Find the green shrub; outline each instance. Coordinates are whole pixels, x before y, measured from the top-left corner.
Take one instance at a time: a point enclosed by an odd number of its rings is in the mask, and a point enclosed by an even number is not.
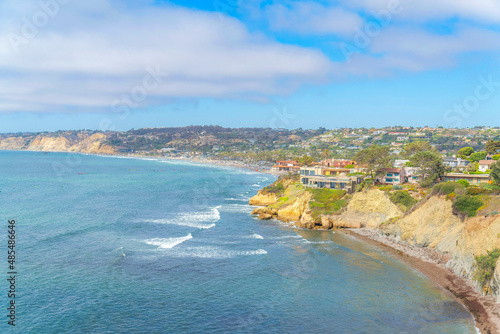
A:
[[[334,212],[338,211],[343,208],[347,206],[347,201],[343,199],[341,199],[339,200],[334,202],[331,206]]]
[[[394,190],[401,190],[404,188],[400,185],[393,185],[392,188]]]
[[[346,194],[346,190],[328,189],[323,188],[321,189],[313,189],[309,188],[306,190],[313,194],[313,200],[320,203],[327,204],[336,201],[340,199]]]
[[[469,187],[469,185],[470,185],[468,181],[464,179],[457,181],[458,184],[461,184],[465,187]]]
[[[475,257],[476,264],[475,265],[475,271],[474,278],[483,286],[491,281],[495,270],[497,261],[500,256],[500,249],[496,248],[496,249],[487,252],[487,255],[483,255]]]
[[[458,193],[463,193],[464,188],[465,188],[463,184],[451,182],[446,182],[435,185],[433,188],[432,194],[445,195],[447,195],[453,192]]]
[[[325,208],[325,204],[312,201],[310,201],[309,204],[310,208]]]
[[[309,202],[309,206],[312,212],[312,216],[315,218],[322,214],[332,214],[341,209],[347,205],[347,201],[341,198],[345,197],[346,192],[345,190],[329,189],[321,188],[323,189],[313,189],[309,188],[306,190],[313,195],[311,201]]]
[[[484,204],[479,198],[466,195],[461,195],[456,198],[453,204],[453,213],[459,216],[465,215],[469,217],[473,217],[477,214],[477,210]]]
[[[481,184],[480,187],[487,190],[500,190],[500,186],[493,184]]]
[[[263,188],[263,193],[274,193],[278,194],[284,191],[284,188],[283,183],[280,182],[275,185],[273,185],[266,187]]]
[[[486,190],[482,188],[478,187],[470,187],[466,189],[466,194],[469,195],[476,195],[481,194],[486,192]]]
[[[398,190],[389,194],[389,197],[392,202],[397,205],[400,204],[404,206],[406,210],[407,210],[413,206],[417,201],[407,192],[402,190]]]

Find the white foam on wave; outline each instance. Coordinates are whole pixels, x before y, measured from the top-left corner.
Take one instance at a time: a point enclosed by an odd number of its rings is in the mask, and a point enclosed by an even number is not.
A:
[[[287,235],[289,236],[285,236],[273,237],[273,239],[303,239],[303,237],[298,235]]]
[[[256,187],[260,187],[262,186],[258,184],[254,184],[251,186]]]
[[[267,251],[263,249],[252,250],[246,251],[236,251],[224,249],[224,248],[208,246],[209,247],[192,247],[177,251],[171,254],[172,256],[179,257],[185,257],[208,258],[220,259],[229,258],[233,258],[239,256],[266,255]]]
[[[222,210],[224,211],[231,212],[248,212],[248,213],[252,212],[254,208],[246,204],[227,204],[229,205],[225,205]]]
[[[146,222],[162,224],[168,224],[182,226],[190,227],[200,229],[209,229],[216,226],[216,222],[220,220],[220,213],[218,209],[220,206],[217,207],[212,209],[211,208],[210,212],[193,212],[180,214],[176,217],[171,219],[160,219],[146,220]],[[202,224],[205,222],[211,224]]]
[[[260,235],[256,233],[255,233],[251,235],[246,238],[260,239],[264,239],[265,238]]]
[[[191,234],[191,233],[184,237],[174,238],[157,238],[145,240],[144,242],[151,245],[158,246],[158,248],[165,249],[169,249],[174,247],[184,242],[193,238]]]

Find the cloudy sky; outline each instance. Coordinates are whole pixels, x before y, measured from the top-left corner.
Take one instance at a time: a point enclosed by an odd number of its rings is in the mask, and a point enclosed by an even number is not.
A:
[[[126,130],[130,128],[208,124],[237,127],[247,126],[298,128],[403,125],[435,125],[452,126],[499,125],[500,97],[500,0],[349,0],[325,1],[194,0],[159,1],[137,0],[52,0],[22,1],[9,0],[0,3],[0,132],[34,131],[68,129]]]

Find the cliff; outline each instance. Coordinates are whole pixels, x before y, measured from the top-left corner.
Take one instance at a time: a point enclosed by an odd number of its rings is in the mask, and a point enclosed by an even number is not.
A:
[[[400,208],[390,201],[384,192],[377,189],[373,189],[368,191],[358,193],[354,195],[347,206],[346,210],[340,215],[332,218],[335,222],[335,226],[344,227],[361,227],[378,228],[382,223],[401,216],[404,215]]]
[[[17,150],[40,151],[82,152],[83,153],[106,154],[112,154],[117,152],[117,150],[111,146],[106,144],[108,136],[102,133],[96,133],[91,135],[86,133],[80,133],[76,136],[62,134],[56,135],[38,135],[34,138],[26,137],[12,137],[0,138],[0,150]]]
[[[435,251],[455,273],[472,281],[483,294],[493,296],[500,302],[500,258],[493,258],[497,265],[491,265],[492,277],[482,281],[478,277],[477,256],[489,256],[488,252],[500,248],[500,215],[496,212],[500,206],[500,196],[495,194],[481,195],[484,205],[480,208],[476,217],[465,218],[454,213],[452,197],[436,194],[430,195],[409,210],[392,202],[391,191],[382,191],[376,188],[365,190],[352,195],[346,195],[339,190],[319,189],[307,189],[298,183],[277,180],[268,190],[274,191],[273,197],[260,193],[249,202],[266,206],[254,210],[253,214],[258,214],[260,219],[276,218],[283,221],[293,222],[296,226],[311,229],[352,228],[360,228],[364,227],[378,231],[379,235],[410,245]],[[281,188],[280,183],[287,186]]]
[[[500,303],[500,268],[497,261],[493,280],[483,285],[476,281],[476,257],[484,255],[488,252],[500,247],[500,215],[483,216],[467,218],[463,221],[453,213],[452,202],[444,196],[432,196],[413,212],[391,224],[385,224],[381,226],[381,232],[388,236],[412,245],[424,248],[429,248],[444,256],[447,260],[447,267],[451,268],[454,272],[475,282],[476,288],[482,290],[484,294],[494,295]]]

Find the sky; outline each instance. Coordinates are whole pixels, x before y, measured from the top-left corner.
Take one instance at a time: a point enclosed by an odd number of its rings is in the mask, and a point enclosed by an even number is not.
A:
[[[500,0],[326,0],[322,1],[196,0],[155,1],[151,0],[48,0],[0,1],[0,132],[49,131],[77,129],[108,130],[127,130],[132,128],[198,125],[219,125],[227,127],[314,128],[405,126],[442,126],[446,127],[499,126],[500,96]]]

